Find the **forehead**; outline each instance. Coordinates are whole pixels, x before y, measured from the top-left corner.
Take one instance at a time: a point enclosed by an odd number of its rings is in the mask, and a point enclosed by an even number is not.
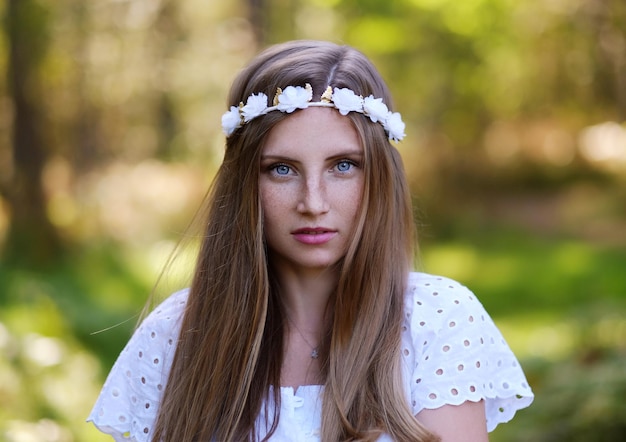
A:
[[[350,118],[342,115],[335,108],[327,108],[312,107],[296,111],[275,125],[270,131],[262,152],[262,156],[273,155],[280,155],[288,153],[305,153],[318,152],[331,154],[335,151],[363,152],[363,148],[358,134]]]

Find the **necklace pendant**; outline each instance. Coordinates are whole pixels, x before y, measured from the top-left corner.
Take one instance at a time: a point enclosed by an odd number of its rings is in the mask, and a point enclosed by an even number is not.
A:
[[[319,356],[318,350],[316,348],[314,349],[313,349],[310,355],[312,359],[317,359]]]

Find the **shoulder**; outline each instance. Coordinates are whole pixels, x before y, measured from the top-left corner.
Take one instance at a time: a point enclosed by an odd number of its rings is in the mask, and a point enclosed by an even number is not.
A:
[[[167,380],[174,355],[188,296],[188,290],[183,290],[173,294],[156,307],[141,323],[121,353],[110,372],[88,419],[102,431],[113,436],[117,440],[125,439],[129,436],[138,441],[150,441],[150,433]]]
[[[405,313],[409,316],[416,315],[428,318],[428,322],[423,324],[417,323],[418,326],[432,328],[442,326],[445,320],[467,312],[467,316],[458,319],[472,323],[478,320],[485,320],[486,313],[483,306],[474,294],[468,288],[456,281],[446,277],[421,273],[413,272],[409,274],[405,298]],[[477,313],[479,317],[474,317],[471,313]]]
[[[485,344],[485,340],[491,342],[496,340],[503,341],[491,318],[473,292],[458,282],[446,277],[421,273],[411,273],[408,280],[404,302],[403,340],[414,355],[426,353],[433,350],[433,346],[441,343],[444,354],[435,353],[434,358],[477,351]],[[429,356],[426,360],[430,365],[434,362]]]
[[[135,356],[140,360],[132,362],[145,362],[145,357],[154,356],[151,361],[153,365],[160,365],[160,363],[155,362],[158,355],[165,356],[173,356],[173,352],[180,329],[181,322],[186,306],[188,295],[188,290],[184,289],[171,295],[155,308],[142,322],[129,341],[117,362],[125,362],[122,356],[127,353],[135,351]],[[166,362],[163,357],[161,362]]]
[[[518,361],[492,319],[476,296],[465,286],[449,278],[421,273],[410,273],[405,296],[405,308],[402,331],[402,353],[404,362],[407,389],[415,415],[423,409],[435,409],[447,405],[459,405],[467,401],[477,402],[484,399],[489,432],[500,422],[505,422],[512,418],[516,410],[530,404],[533,396]]]
[[[189,290],[183,289],[171,295],[167,298],[152,311],[148,315],[142,322],[135,334],[144,335],[148,334],[151,339],[157,339],[157,333],[164,333],[165,335],[178,334],[181,320],[185,310],[187,302]]]

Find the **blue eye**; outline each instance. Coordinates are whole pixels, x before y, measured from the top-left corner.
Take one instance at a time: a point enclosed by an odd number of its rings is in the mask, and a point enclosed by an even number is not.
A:
[[[281,164],[277,165],[274,168],[275,173],[279,175],[288,175],[290,171],[290,169],[288,166]]]
[[[351,162],[347,161],[341,161],[336,166],[338,171],[342,172],[346,172],[350,170],[353,165]]]

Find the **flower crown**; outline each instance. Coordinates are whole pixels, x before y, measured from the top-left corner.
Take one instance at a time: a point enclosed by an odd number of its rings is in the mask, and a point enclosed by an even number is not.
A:
[[[268,106],[268,97],[263,93],[253,94],[249,96],[245,104],[241,102],[239,106],[231,106],[229,111],[222,115],[222,128],[227,137],[237,129],[255,118],[276,110],[287,113],[291,113],[297,109],[304,109],[310,107],[330,107],[338,109],[342,115],[346,115],[350,112],[357,112],[368,116],[372,122],[382,124],[390,140],[399,141],[404,138],[405,125],[399,113],[389,111],[388,107],[383,103],[382,98],[375,98],[371,95],[365,98],[346,88],[332,88],[328,85],[319,102],[311,102],[313,91],[311,85],[306,83],[305,87],[297,86],[289,86],[284,89],[278,88],[274,98],[272,106]]]

